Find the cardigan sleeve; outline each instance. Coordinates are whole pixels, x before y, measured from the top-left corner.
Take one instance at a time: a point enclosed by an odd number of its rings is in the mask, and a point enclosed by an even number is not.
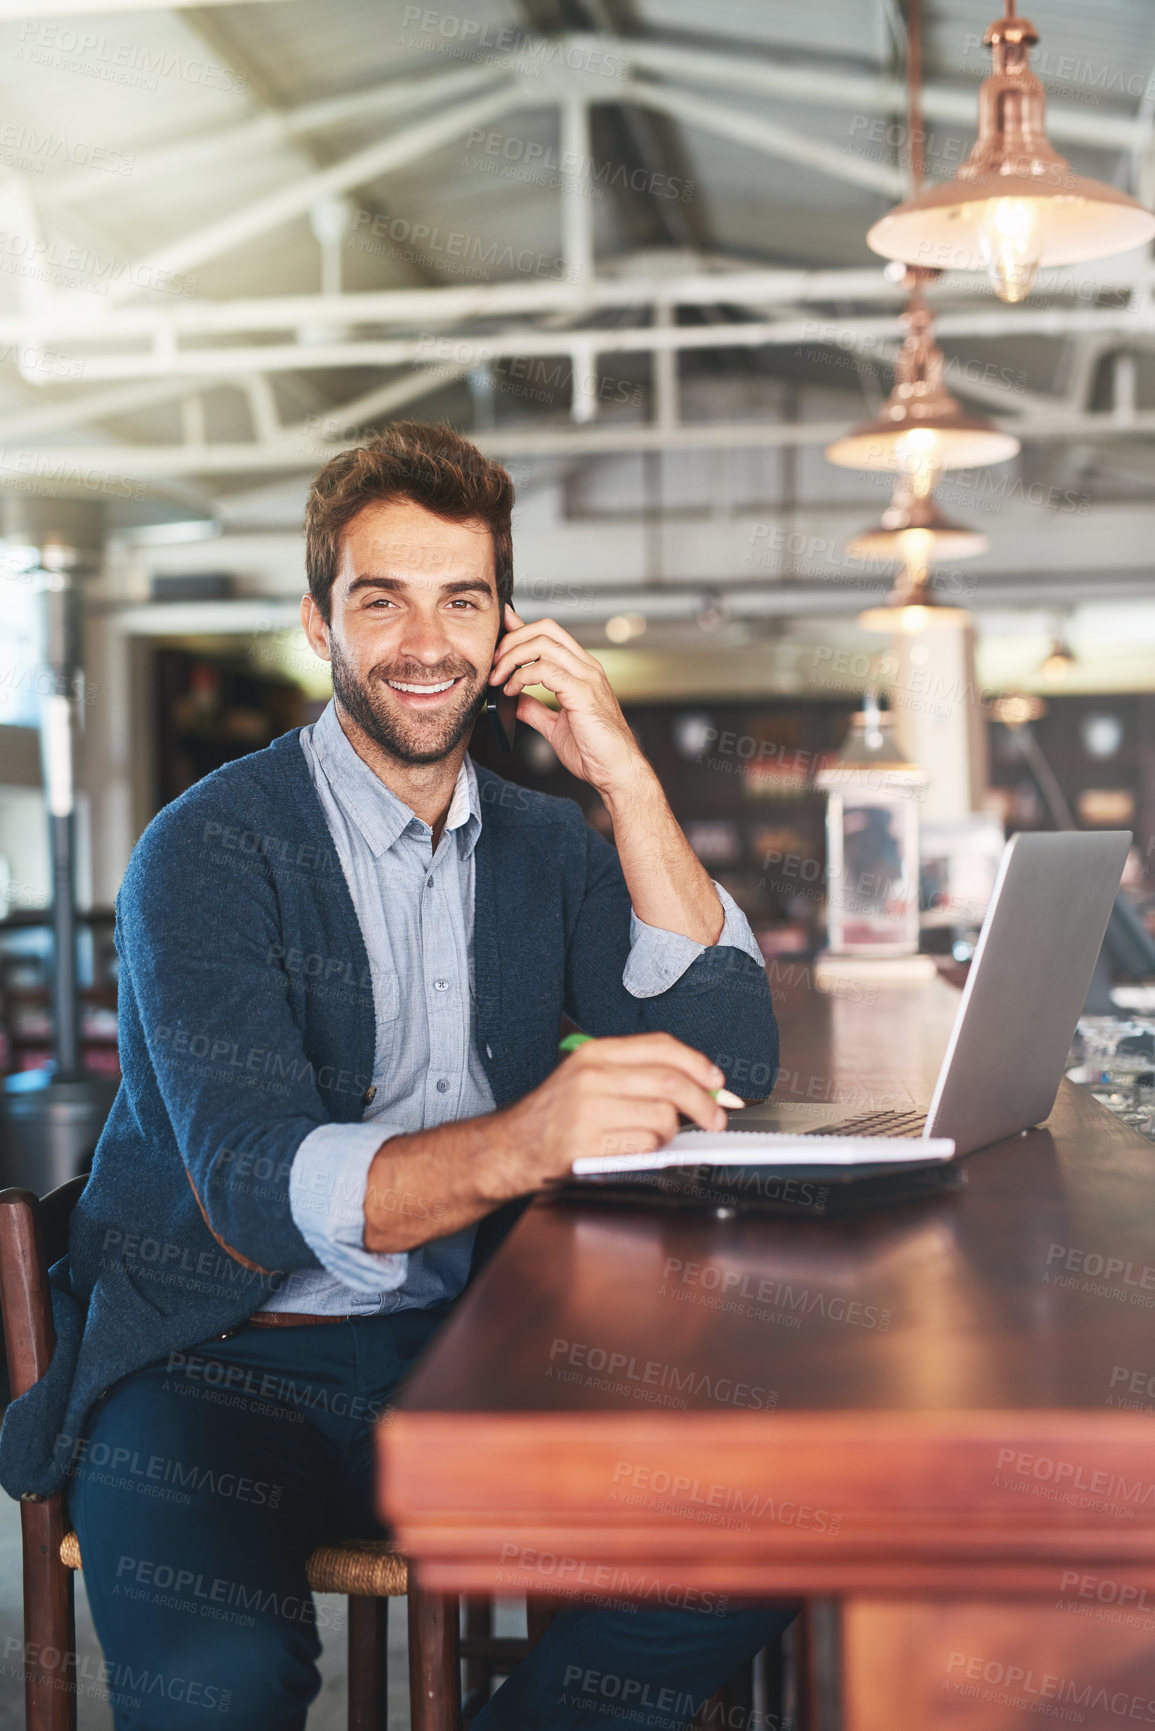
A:
[[[635,997],[654,996],[669,989],[708,946],[680,934],[648,925],[630,908],[630,951],[623,978],[627,990]],[[742,950],[761,967],[762,956],[747,920],[730,895],[722,886],[711,880],[723,908],[724,922],[716,947],[731,947]]]
[[[764,963],[753,952],[753,941],[732,941],[750,930],[739,914],[740,928],[726,907],[727,923],[716,946],[693,945],[695,952],[666,989],[640,997],[629,989],[633,914],[629,893],[615,849],[582,820],[584,855],[583,874],[567,939],[565,1011],[583,1031],[600,1036],[664,1030],[706,1054],[726,1072],[728,1086],[745,1098],[764,1098],[773,1087],[778,1065],[778,1035]]]
[[[365,1199],[370,1169],[377,1150],[392,1136],[405,1133],[379,1119],[362,1123],[324,1125],[310,1132],[297,1150],[290,1179],[290,1202],[293,1218],[326,1271],[358,1294],[377,1295],[400,1288],[407,1278],[409,1259],[406,1252],[375,1252],[364,1249]]]
[[[243,869],[211,845],[210,825],[182,820],[165,823],[163,813],[140,840],[117,898],[117,933],[125,1016],[132,1016],[145,1048],[124,1075],[124,1084],[139,1118],[146,1121],[159,1103],[168,1118],[200,1213],[221,1248],[247,1267],[263,1272],[317,1268],[320,1262],[292,1217],[289,1176],[298,1146],[317,1127],[352,1115],[347,1102],[362,1095],[370,1078],[308,1060],[301,1030],[289,1007],[287,975],[269,957],[281,954],[282,926],[277,893],[267,873]]]

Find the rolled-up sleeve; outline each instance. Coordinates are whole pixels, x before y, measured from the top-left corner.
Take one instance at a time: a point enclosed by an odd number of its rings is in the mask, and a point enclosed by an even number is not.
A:
[[[641,921],[631,907],[630,926],[630,949],[623,975],[623,985],[636,998],[653,997],[667,991],[709,947],[682,935],[651,926]],[[746,953],[761,967],[764,959],[747,920],[730,895],[715,881],[714,886],[724,911],[724,925],[715,947],[731,946]]]
[[[289,1180],[290,1211],[299,1231],[324,1268],[351,1289],[374,1295],[399,1288],[407,1278],[408,1258],[406,1253],[370,1252],[363,1246],[364,1206],[369,1170],[375,1153],[384,1141],[400,1131],[381,1123],[328,1124],[317,1127],[303,1139],[294,1157]]]

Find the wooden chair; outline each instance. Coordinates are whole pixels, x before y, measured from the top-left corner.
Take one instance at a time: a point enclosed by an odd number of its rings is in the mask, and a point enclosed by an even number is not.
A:
[[[404,1559],[385,1541],[348,1541],[318,1546],[307,1562],[308,1583],[314,1592],[348,1595],[348,1731],[387,1731],[387,1600],[409,1597],[410,1706],[412,1731],[458,1731],[460,1719],[459,1657],[481,1664],[490,1680],[495,1669],[508,1669],[530,1650],[529,1640],[498,1640],[473,1632],[458,1651],[458,1598],[422,1592]],[[63,1493],[48,1498],[28,1494],[21,1499],[24,1618],[26,1731],[76,1731],[74,1573],[82,1564],[77,1536],[69,1527]],[[81,1175],[40,1200],[31,1191],[13,1188],[0,1192],[0,1294],[12,1397],[24,1393],[47,1369],[55,1344],[47,1274],[50,1266],[66,1252],[70,1214],[87,1180]]]
[[[348,1731],[387,1731],[387,1611],[389,1598],[408,1597],[411,1731],[461,1731],[460,1663],[465,1660],[467,1695],[475,1712],[487,1699],[496,1675],[508,1673],[540,1639],[559,1608],[555,1601],[530,1601],[527,1607],[528,1638],[494,1636],[491,1601],[470,1597],[465,1600],[465,1634],[460,1634],[461,1604],[457,1596],[424,1592],[406,1561],[387,1541],[363,1540],[320,1545],[307,1560],[307,1578],[312,1591],[348,1596]],[[78,1538],[68,1525],[65,1495],[27,1495],[21,1499],[25,1664],[25,1731],[76,1731],[74,1572],[83,1567]],[[24,1188],[0,1190],[0,1299],[12,1397],[20,1396],[46,1372],[55,1344],[47,1271],[67,1250],[69,1218],[88,1176],[82,1174],[41,1199]],[[739,1678],[717,1701],[744,1699],[744,1685]]]

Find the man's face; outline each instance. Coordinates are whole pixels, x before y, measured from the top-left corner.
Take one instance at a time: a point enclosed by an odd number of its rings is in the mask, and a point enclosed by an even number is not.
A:
[[[448,523],[408,500],[366,505],[345,531],[340,565],[333,586],[328,629],[308,596],[303,606],[303,620],[314,649],[331,661],[334,693],[340,707],[386,752],[408,764],[430,764],[450,755],[469,732],[484,700],[499,626],[492,535],[482,522]]]

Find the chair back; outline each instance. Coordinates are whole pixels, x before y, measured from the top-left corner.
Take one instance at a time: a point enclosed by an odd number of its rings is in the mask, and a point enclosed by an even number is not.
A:
[[[11,1392],[14,1399],[26,1392],[46,1372],[56,1344],[47,1271],[67,1251],[70,1216],[88,1178],[86,1173],[65,1183],[42,1199],[29,1189],[11,1188],[0,1191],[0,1301]]]

